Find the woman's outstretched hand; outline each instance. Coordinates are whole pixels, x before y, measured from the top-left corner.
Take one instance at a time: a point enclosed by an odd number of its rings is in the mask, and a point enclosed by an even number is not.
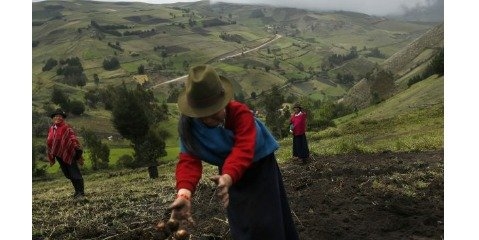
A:
[[[222,203],[224,208],[228,208],[227,207],[229,203],[229,194],[228,192],[233,182],[231,176],[227,174],[222,174],[224,175],[215,175],[209,178],[217,185],[217,195]]]
[[[194,221],[191,214],[191,193],[189,190],[183,189],[179,189],[178,193],[176,198],[168,208],[168,210],[171,210],[171,214],[170,219],[175,220],[179,222],[183,222],[185,221],[189,224],[194,224]]]

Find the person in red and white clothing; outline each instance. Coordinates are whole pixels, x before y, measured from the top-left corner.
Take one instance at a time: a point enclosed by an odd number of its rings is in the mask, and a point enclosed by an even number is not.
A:
[[[290,131],[293,136],[292,154],[294,159],[301,159],[302,162],[305,163],[309,160],[309,149],[307,140],[306,136],[307,114],[305,111],[303,111],[299,103],[295,103],[293,107],[294,112],[290,118]]]
[[[51,116],[53,122],[49,129],[47,140],[47,155],[50,166],[54,165],[56,160],[58,162],[63,173],[72,183],[75,191],[73,197],[77,199],[84,197],[84,181],[78,164],[83,165],[82,148],[72,127],[65,122],[67,115],[62,109],[58,109],[52,113]]]
[[[233,100],[233,87],[229,80],[217,74],[213,67],[209,65],[200,65],[190,69],[184,91],[179,95],[178,104],[181,115],[179,123],[180,148],[179,159],[176,168],[176,181],[177,197],[169,207],[172,211],[170,219],[184,223],[193,222],[191,211],[191,202],[202,174],[202,162],[218,166],[219,173],[209,178],[216,183],[216,191],[221,203],[226,210],[232,238],[236,240],[249,240],[253,239],[274,240],[297,240],[298,236],[291,213],[280,170],[274,152],[280,146],[268,129],[251,111],[245,104]]]

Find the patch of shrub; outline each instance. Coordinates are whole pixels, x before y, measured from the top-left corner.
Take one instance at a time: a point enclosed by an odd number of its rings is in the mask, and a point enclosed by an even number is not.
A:
[[[117,162],[117,166],[120,168],[124,167],[133,169],[134,168],[136,167],[136,163],[131,155],[125,154],[121,156],[120,157]]]
[[[52,58],[49,58],[42,69],[43,72],[48,71],[50,70],[58,64],[58,61]]]

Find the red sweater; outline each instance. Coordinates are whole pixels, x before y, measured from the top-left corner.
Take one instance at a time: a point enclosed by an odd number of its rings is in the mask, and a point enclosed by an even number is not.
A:
[[[304,112],[301,111],[297,114],[292,114],[290,119],[290,123],[293,124],[293,135],[296,135],[294,136],[305,134],[306,128],[306,124],[307,114]]]
[[[234,144],[231,152],[226,158],[222,170],[222,174],[227,174],[231,176],[233,183],[238,181],[242,176],[246,169],[251,165],[254,155],[256,135],[256,129],[253,115],[250,110],[245,104],[235,101],[231,101],[226,107],[226,111],[225,128],[231,130],[234,134]],[[179,160],[176,167],[176,189],[184,188],[194,192],[202,174],[202,160],[195,156],[187,153],[179,153]]]

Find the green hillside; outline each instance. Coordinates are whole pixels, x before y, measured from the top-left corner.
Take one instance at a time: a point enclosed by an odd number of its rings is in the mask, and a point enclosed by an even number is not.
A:
[[[151,4],[131,2],[60,1],[51,0],[32,3],[32,111],[45,115],[47,110],[57,107],[51,100],[54,86],[70,98],[85,103],[85,112],[78,116],[70,114],[68,120],[76,129],[89,128],[111,145],[113,155],[130,146],[126,141],[109,142],[105,139],[110,136],[120,137],[111,122],[111,113],[103,108],[101,103],[95,108],[86,105],[85,94],[89,91],[108,88],[125,82],[129,86],[135,86],[137,79],[147,79],[145,87],[159,86],[151,89],[160,102],[166,102],[170,94],[181,87],[181,82],[159,85],[163,82],[185,75],[189,66],[205,63],[212,64],[224,75],[233,81],[236,93],[248,98],[254,93],[267,92],[274,85],[280,86],[285,96],[307,97],[312,100],[328,101],[341,99],[358,83],[379,66],[392,65],[399,74],[395,81],[400,91],[390,99],[342,118],[335,120],[337,127],[310,134],[312,151],[318,154],[332,154],[345,151],[417,150],[442,147],[442,124],[443,78],[430,78],[414,85],[410,88],[405,87],[409,79],[421,70],[438,49],[426,48],[412,55],[404,54],[407,47],[435,27],[437,23],[407,22],[349,12],[318,12],[286,8],[218,3],[211,5],[208,1],[168,4]],[[49,70],[43,70],[50,58],[59,62],[70,58],[79,58],[86,81],[84,86],[71,85],[60,72],[60,63]],[[173,161],[177,152],[176,119],[178,114],[174,100],[168,102],[170,118],[163,126],[171,135],[167,142],[169,154],[163,161]],[[117,58],[120,66],[113,70],[106,70],[104,66],[105,60]],[[289,148],[288,139],[284,139],[279,154],[283,160],[287,159]],[[331,56],[345,57],[352,52],[356,54],[354,58],[332,63]],[[432,125],[434,130],[418,136],[422,125]],[[337,76],[352,75],[352,80],[346,83],[340,81]],[[391,59],[399,59],[402,65],[394,66]],[[42,144],[42,138],[34,138],[34,143]],[[423,106],[425,100],[418,96],[430,98],[429,103]],[[138,72],[140,66],[145,68],[144,74]],[[410,57],[408,62],[397,55]],[[375,136],[391,138],[396,140],[379,139]],[[236,57],[226,58],[233,54],[240,54]],[[112,165],[118,159],[112,159]],[[93,81],[98,75],[98,82]]]
[[[332,155],[346,153],[371,153],[387,151],[412,151],[439,150],[444,148],[444,78],[434,75],[427,79],[413,85],[408,89],[381,103],[335,120],[336,126],[319,132],[307,132],[311,151],[318,155]],[[291,139],[283,139],[278,155],[281,160],[285,161],[289,159],[291,150]]]
[[[52,58],[58,61],[72,57],[79,57],[87,79],[85,87],[69,89],[69,94],[81,99],[84,91],[96,87],[93,81],[93,74],[99,75],[99,88],[119,84],[123,81],[132,82],[140,65],[145,66],[150,85],[186,74],[185,62],[188,66],[207,62],[227,70],[230,77],[246,85],[236,91],[248,96],[253,91],[259,92],[267,89],[273,84],[284,84],[292,79],[300,78],[309,81],[333,81],[337,73],[351,73],[359,80],[379,59],[367,58],[330,69],[325,69],[327,57],[332,54],[346,54],[354,45],[361,56],[370,48],[377,48],[388,56],[393,54],[433,25],[402,22],[346,12],[332,12],[324,13],[301,10],[221,3],[212,5],[206,1],[171,4],[119,3],[84,1],[52,1],[33,2],[32,23],[33,48],[32,58],[33,108],[40,111],[43,104],[48,104],[53,85],[62,85],[61,77],[56,74],[58,66],[48,71],[41,71],[47,60]],[[275,35],[280,34],[282,38],[261,49],[224,62],[220,66],[218,59],[222,56],[233,53],[239,53],[260,45]],[[115,56],[120,61],[120,68],[112,71],[105,70],[102,65],[104,60]],[[264,82],[254,89],[249,86],[255,77]],[[159,96],[166,97],[165,89],[155,89]],[[258,77],[258,71],[239,71],[243,68],[263,71]],[[327,91],[326,86],[314,86],[322,90]],[[227,32],[227,38],[223,39],[218,36]],[[229,65],[239,70],[231,72]],[[273,63],[275,59],[279,60],[277,67]],[[139,34],[126,35],[127,31]],[[272,70],[264,71],[266,66]]]

